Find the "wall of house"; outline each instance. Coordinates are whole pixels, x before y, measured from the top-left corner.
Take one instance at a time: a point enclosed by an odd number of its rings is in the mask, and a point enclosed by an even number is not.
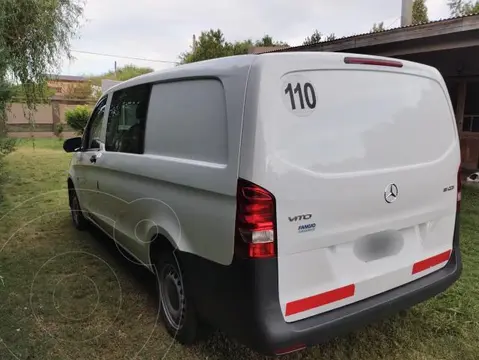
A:
[[[54,134],[54,133],[46,131],[42,131],[28,132],[23,131],[21,132],[10,132],[7,134],[11,137],[16,138],[52,138],[59,137]],[[61,136],[64,139],[73,138],[71,137],[79,136],[74,132],[69,131],[67,132],[63,132]]]
[[[7,114],[7,121],[6,125],[9,136],[16,137],[30,137],[33,135],[36,137],[56,137],[56,124],[61,123],[64,125],[63,134],[64,137],[69,137],[74,135],[73,130],[66,124],[65,115],[66,111],[80,105],[85,105],[85,103],[80,101],[64,100],[52,100],[51,103],[38,105],[36,111],[31,114],[33,122],[29,121],[28,109],[26,109],[24,104],[20,103],[12,103]]]
[[[24,104],[18,103],[12,103],[7,114],[7,124],[29,124],[28,113],[30,112],[24,106]],[[37,110],[32,113],[32,119],[34,119],[34,122],[38,124],[52,124],[52,109],[51,105],[37,105]]]
[[[73,87],[81,86],[85,84],[85,82],[79,81],[70,81],[52,80],[48,80],[47,83],[48,88],[54,91],[56,96],[64,96],[62,95],[72,92]]]

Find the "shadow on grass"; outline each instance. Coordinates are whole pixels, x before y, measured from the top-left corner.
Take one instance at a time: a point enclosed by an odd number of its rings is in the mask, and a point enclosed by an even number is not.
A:
[[[91,224],[86,231],[95,239],[96,243],[92,244],[100,253],[99,255],[106,255],[115,263],[110,265],[119,270],[124,275],[128,277],[146,293],[150,299],[152,306],[156,306],[155,301],[156,295],[155,284],[156,280],[154,275],[149,270],[143,266],[138,264],[138,261],[132,257],[108,236],[100,230]]]
[[[156,280],[155,276],[147,269],[144,266],[137,264],[137,260],[133,258],[124,250],[119,246],[117,246],[113,240],[96,227],[91,225],[87,231],[94,239],[95,243],[91,244],[102,258],[109,258],[111,266],[139,288],[139,290],[148,295],[148,303],[154,310],[157,307]],[[244,346],[231,340],[219,330],[213,330],[206,338],[201,340],[198,344],[188,348],[193,352],[202,354],[201,358],[216,359],[259,359],[263,357],[253,352]],[[160,320],[158,326],[164,327]]]

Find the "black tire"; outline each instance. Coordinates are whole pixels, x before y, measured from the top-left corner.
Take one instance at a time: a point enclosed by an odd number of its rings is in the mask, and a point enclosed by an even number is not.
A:
[[[184,276],[174,252],[165,252],[159,256],[158,260],[155,260],[156,282],[160,316],[170,336],[179,342],[185,345],[190,345],[196,342],[198,338],[199,328],[199,324],[196,312],[192,299],[188,291],[185,287]]]
[[[70,209],[73,225],[74,225],[76,229],[81,231],[86,229],[88,225],[88,220],[84,217],[76,191],[74,189],[70,189],[69,191],[69,195],[70,199],[69,198]]]

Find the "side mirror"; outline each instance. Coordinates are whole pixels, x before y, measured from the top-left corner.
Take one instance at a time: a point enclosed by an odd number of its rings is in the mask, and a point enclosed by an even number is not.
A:
[[[82,142],[82,138],[80,137],[73,137],[75,138],[71,138],[64,141],[63,147],[64,151],[68,153],[73,152],[79,151],[80,147],[81,149]]]

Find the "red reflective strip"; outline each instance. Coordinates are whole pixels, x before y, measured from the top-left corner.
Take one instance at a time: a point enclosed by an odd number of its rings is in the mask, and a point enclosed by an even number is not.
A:
[[[437,255],[418,262],[413,265],[412,274],[415,274],[423,271],[440,264],[449,260],[451,254],[451,250],[447,251]]]
[[[303,344],[299,344],[290,347],[275,351],[275,355],[284,355],[288,354],[305,349],[306,347],[307,346]]]
[[[354,296],[355,292],[355,286],[356,285],[352,284],[347,286],[336,289],[323,293],[306,298],[294,301],[286,304],[286,316],[295,314],[328,304],[350,297]]]

